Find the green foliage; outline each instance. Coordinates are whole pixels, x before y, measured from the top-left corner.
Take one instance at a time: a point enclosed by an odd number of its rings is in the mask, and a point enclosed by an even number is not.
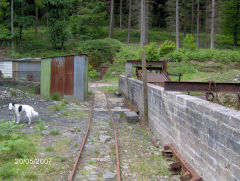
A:
[[[0,26],[0,44],[2,44],[7,41],[11,39],[11,33],[6,27],[6,25],[5,27],[2,23]]]
[[[91,79],[97,78],[98,77],[98,73],[94,68],[93,70],[93,66],[89,64],[88,69],[89,67],[89,71],[88,74]]]
[[[61,46],[63,46],[64,42],[67,41],[70,36],[70,32],[66,29],[67,25],[67,23],[63,21],[61,21],[55,20],[57,21],[52,22],[49,27],[49,32],[52,43],[53,42],[55,46],[56,48],[57,46],[58,45],[56,44],[61,43]]]
[[[193,38],[192,34],[187,34],[183,41],[183,48],[186,49],[191,50],[195,50],[196,48],[196,43],[194,41],[194,36]]]
[[[142,48],[140,49],[139,50],[139,56],[141,60],[142,54],[143,49],[145,50],[146,54],[146,58],[149,62],[149,60],[154,61],[156,61],[160,59],[160,57],[158,53],[158,50],[156,42],[152,42],[148,45],[144,46],[142,50]]]
[[[38,124],[37,123],[34,127],[34,129],[37,135],[38,133],[38,135],[42,134],[43,129],[44,130],[46,130],[45,123],[45,122],[40,119],[37,120]]]
[[[102,2],[98,0],[89,0],[91,1],[86,1],[82,2],[82,4],[79,8],[78,13],[77,15],[73,15],[70,20],[71,22],[70,24],[72,32],[75,36],[80,38],[82,40],[92,39],[99,38],[101,37],[103,33],[102,28],[106,21],[106,15],[105,6],[106,6],[105,2]]]
[[[50,135],[55,136],[59,135],[60,134],[60,130],[58,129],[53,129],[50,131]]]
[[[66,108],[66,103],[64,101],[60,104],[56,105],[53,106],[53,111],[59,111],[63,109],[65,106]]]
[[[59,101],[61,98],[61,97],[59,93],[53,93],[51,96],[51,100]]]
[[[17,125],[12,122],[1,120],[0,121],[0,161],[1,165],[0,170],[0,180],[4,179],[5,180],[11,180],[12,177],[16,174],[17,174],[14,170],[14,160],[18,158],[28,158],[34,156],[34,155],[36,151],[35,146],[32,140],[26,135],[22,133],[21,129],[22,125]]]
[[[63,50],[64,42],[67,41],[70,35],[70,34],[67,28],[68,26],[68,22],[69,14],[71,11],[73,1],[71,0],[46,0],[46,3],[49,9],[47,16],[48,16],[50,21],[49,26],[49,32],[51,40],[54,44],[54,45],[56,49],[58,43],[61,43],[62,50]]]
[[[167,56],[163,57],[169,61],[182,61],[186,59],[185,52],[185,50],[183,49],[179,49],[177,50],[176,50],[166,55]]]
[[[122,45],[118,40],[107,38],[103,39],[93,40],[88,40],[84,42],[81,42],[81,44],[79,48],[78,46],[78,51],[79,53],[83,53],[83,52],[87,53],[91,56],[92,60],[93,61],[89,63],[93,63],[99,65],[100,65],[103,63],[110,62],[110,61],[115,54],[117,52],[118,52]]]
[[[104,92],[111,93],[116,92],[114,91],[118,91],[118,87],[116,86],[105,86],[107,87],[103,87]]]
[[[169,53],[174,52],[172,51],[176,50],[176,46],[174,42],[167,40],[165,41],[163,41],[165,42],[161,44],[159,48],[159,53],[160,57],[162,57]]]
[[[119,52],[114,56],[114,60],[113,64],[110,65],[107,72],[104,77],[104,81],[118,81],[119,77],[120,74],[125,71],[125,64],[127,60],[135,60],[139,59],[139,54],[138,52],[139,46],[127,45],[123,46],[122,46]],[[114,72],[115,76],[113,74]]]
[[[223,33],[227,35],[233,35],[233,41],[235,41],[234,44],[236,45],[240,31],[239,20],[240,22],[240,12],[239,14],[240,9],[236,9],[239,8],[240,8],[239,5],[240,1],[238,0],[225,0],[221,2],[221,8],[222,18],[221,22],[222,28]]]
[[[177,61],[190,60],[209,61],[216,61],[226,63],[236,62],[236,63],[240,62],[240,52],[235,50],[220,50],[216,49],[212,50],[208,49],[204,49],[194,50],[195,51],[189,50],[179,49],[169,54],[164,57],[165,58],[169,61]]]
[[[10,91],[11,95],[16,96],[17,94],[15,90],[12,90]]]

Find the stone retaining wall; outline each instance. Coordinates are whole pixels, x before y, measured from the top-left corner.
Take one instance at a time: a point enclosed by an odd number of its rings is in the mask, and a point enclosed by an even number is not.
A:
[[[163,87],[148,84],[149,126],[153,132],[160,141],[162,145],[173,143],[174,145],[181,154],[203,179],[209,181],[240,181],[240,112],[220,105],[214,104],[204,100],[177,92],[164,91]],[[134,79],[121,76],[119,82],[119,89],[122,94],[135,105],[139,108],[141,115],[143,111],[142,82]]]

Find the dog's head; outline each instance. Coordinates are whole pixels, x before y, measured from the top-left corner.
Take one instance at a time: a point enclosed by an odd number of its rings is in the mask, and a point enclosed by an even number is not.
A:
[[[15,103],[9,103],[9,110],[12,111],[15,105]]]

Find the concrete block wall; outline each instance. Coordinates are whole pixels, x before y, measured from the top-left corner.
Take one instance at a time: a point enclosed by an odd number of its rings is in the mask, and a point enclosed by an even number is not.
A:
[[[240,181],[240,112],[232,109],[190,96],[177,92],[164,91],[163,87],[148,84],[149,126],[153,132],[160,141],[162,145],[173,143],[177,149],[181,154],[203,179],[209,181]],[[135,105],[139,108],[141,115],[143,112],[142,82],[134,79],[121,76],[119,82],[119,88],[122,94]]]

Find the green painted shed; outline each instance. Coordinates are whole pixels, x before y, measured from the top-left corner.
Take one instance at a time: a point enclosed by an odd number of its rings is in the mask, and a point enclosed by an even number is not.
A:
[[[88,93],[88,58],[87,54],[80,54],[76,55],[61,56],[42,59],[41,64],[41,79],[40,83],[41,95],[49,98],[52,94],[57,93],[64,97],[71,97],[75,99],[80,101],[84,101],[87,97]]]

